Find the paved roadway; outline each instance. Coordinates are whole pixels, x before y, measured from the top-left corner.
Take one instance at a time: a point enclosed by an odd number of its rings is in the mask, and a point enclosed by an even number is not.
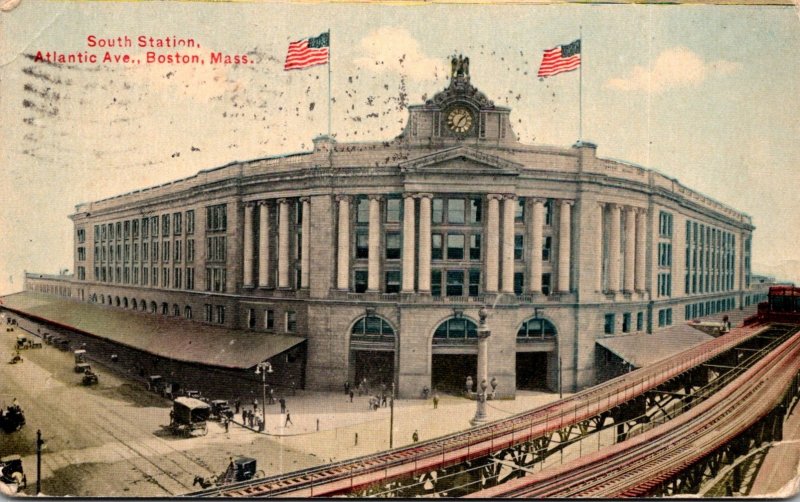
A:
[[[258,434],[234,425],[226,434],[219,424],[210,423],[208,437],[181,439],[163,434],[161,424],[168,423],[170,402],[146,391],[140,384],[126,380],[100,367],[95,367],[100,379],[99,385],[91,387],[80,386],[80,376],[73,371],[73,355],[45,344],[43,349],[22,350],[23,364],[8,365],[16,336],[24,328],[36,333],[37,325],[22,320],[15,332],[0,332],[0,405],[8,405],[15,396],[26,414],[27,424],[22,431],[9,435],[0,435],[0,455],[21,454],[29,482],[27,494],[33,494],[36,479],[35,432],[39,428],[47,442],[42,461],[42,492],[56,496],[152,497],[175,495],[193,491],[192,482],[195,475],[207,476],[222,472],[230,456],[243,455],[256,457],[260,469],[271,475],[379,451],[388,448],[389,408],[368,411],[367,396],[356,397],[353,403],[342,393],[298,392],[297,396],[286,396],[295,426],[282,429],[278,405],[267,406],[266,434]],[[443,395],[438,409],[434,411],[431,401],[403,400],[396,403],[394,422],[394,447],[410,443],[413,431],[418,430],[421,440],[466,428],[475,408],[474,402]],[[492,420],[558,399],[556,394],[540,392],[521,392],[516,400],[490,402],[488,412]]]

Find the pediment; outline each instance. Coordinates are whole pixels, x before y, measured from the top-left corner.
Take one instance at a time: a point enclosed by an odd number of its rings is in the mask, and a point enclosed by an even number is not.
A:
[[[402,173],[412,173],[426,172],[435,173],[476,174],[504,175],[517,176],[523,166],[519,164],[497,156],[488,154],[467,146],[462,145],[406,161],[399,164]]]

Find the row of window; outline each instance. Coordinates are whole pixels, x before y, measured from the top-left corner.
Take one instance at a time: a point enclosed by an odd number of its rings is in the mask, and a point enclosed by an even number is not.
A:
[[[663,327],[672,325],[673,320],[672,317],[672,308],[668,308],[664,309],[658,309],[658,326]]]
[[[112,223],[94,225],[94,242],[119,240],[132,238],[137,240],[140,236],[144,239],[151,237],[155,238],[159,236],[159,220],[160,222],[160,236],[165,237],[172,235],[182,235],[184,231],[184,219],[186,235],[193,235],[195,227],[195,210],[188,210],[184,213],[179,212],[116,222]],[[81,227],[78,231],[78,241],[82,243],[85,239],[85,231]]]
[[[659,273],[657,277],[657,289],[658,297],[666,297],[671,296],[671,273]]]
[[[692,319],[730,310],[734,309],[736,305],[735,296],[727,298],[694,303],[685,305],[685,319]]]
[[[661,211],[659,215],[659,236],[666,238],[671,238],[673,234],[673,215],[667,212]]]
[[[156,241],[150,242],[141,242],[141,248],[138,242],[131,244],[111,244],[107,246],[95,243],[95,262],[140,262],[140,248],[141,250],[141,261],[164,262],[174,261],[179,262],[183,260],[184,241],[178,240],[172,242],[168,241],[160,242]],[[193,263],[195,256],[195,239],[187,239],[185,243],[186,255],[186,263]],[[219,253],[218,248],[211,245],[211,239],[219,239],[220,237],[209,238],[209,253]],[[82,262],[85,258],[84,248],[78,247],[78,260]],[[224,261],[224,237],[223,235],[222,251]]]
[[[284,331],[290,333],[296,332],[297,324],[296,315],[296,311],[284,311]],[[271,309],[266,309],[263,314],[263,329],[270,330],[275,330],[275,311]],[[248,311],[248,329],[256,329],[257,325],[257,320],[256,309],[250,308]]]
[[[733,290],[736,265],[735,234],[692,221],[686,221],[686,257],[685,294],[723,291]]]
[[[159,277],[160,279],[160,287],[167,288],[194,290],[195,286],[195,276],[193,267],[162,267],[129,267],[95,266],[94,271],[96,281],[103,282],[159,287]],[[85,281],[85,271],[82,277],[78,278]]]
[[[138,300],[134,298],[129,299],[126,297],[115,296],[95,293],[90,298],[90,303],[99,303],[105,305],[120,307],[125,309],[138,310],[144,312],[148,311],[153,314],[159,313],[159,304],[154,301],[147,302],[145,299]],[[182,313],[185,319],[192,319],[193,316],[191,307],[187,305],[182,309],[178,304],[173,304],[170,309],[169,303],[163,301],[160,305],[160,313],[165,316],[170,314],[175,317],[180,317]]]
[[[744,306],[756,305],[760,302],[767,301],[768,297],[769,296],[765,293],[761,294],[746,295],[744,298]]]
[[[460,197],[440,198],[432,198],[431,207],[431,223],[436,224],[461,225],[482,223],[483,213],[482,205],[484,200],[480,197]],[[401,223],[403,216],[403,199],[398,196],[389,196],[385,202],[384,222],[389,223]],[[356,201],[356,224],[369,224],[369,199],[365,197],[358,197]],[[525,221],[525,198],[518,198],[515,210],[515,222],[521,222]],[[545,225],[551,226],[554,203],[553,199],[547,199],[544,205],[544,219]]]
[[[616,328],[616,314],[612,313],[607,313],[604,317],[604,334],[611,335],[615,334]],[[633,327],[632,322],[633,318],[631,313],[623,313],[622,318],[622,324],[621,329],[623,333],[630,333]],[[644,312],[636,312],[636,324],[635,331],[642,331],[644,328]]]

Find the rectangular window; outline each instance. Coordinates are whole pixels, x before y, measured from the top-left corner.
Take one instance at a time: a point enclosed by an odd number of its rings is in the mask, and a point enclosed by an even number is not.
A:
[[[398,198],[388,198],[386,202],[386,221],[389,223],[399,223],[401,220],[401,214],[402,200]]]
[[[552,275],[549,273],[544,273],[546,274],[542,274],[542,293],[546,296],[550,294],[551,292],[551,279]]]
[[[443,222],[444,200],[440,198],[434,198],[432,201],[432,222],[435,223],[440,224]]]
[[[139,260],[139,244],[134,242],[132,250],[132,258],[134,262],[138,262]]]
[[[525,201],[523,198],[519,198],[516,202],[515,213],[515,222],[523,222],[525,214]]]
[[[132,237],[135,239],[139,237],[139,219],[134,219],[136,220],[132,220],[131,224],[132,232]]]
[[[612,314],[605,314],[604,321],[604,334],[614,334],[615,328],[615,314],[611,313]]]
[[[365,259],[369,257],[369,237],[367,231],[356,231],[356,259]]]
[[[124,238],[127,239],[130,237],[130,222],[131,221],[127,220],[123,222],[123,228]]]
[[[152,242],[152,261],[155,262],[159,260],[159,242]]]
[[[546,226],[551,226],[553,218],[554,199],[547,199],[544,205],[544,220]]]
[[[438,260],[443,259],[443,235],[441,234],[435,233],[431,235],[431,244],[432,248],[431,253],[431,259]]]
[[[186,289],[188,290],[192,290],[195,288],[194,277],[194,268],[190,267],[186,267]]]
[[[514,237],[514,260],[522,260],[524,252],[524,243],[522,234],[516,234]]]
[[[182,232],[182,213],[178,212],[179,213],[174,213],[172,218],[173,222],[173,230],[175,235],[180,235]]]
[[[206,248],[207,261],[225,262],[226,258],[226,236],[223,235],[219,236],[207,237],[207,250]]]
[[[642,331],[643,329],[643,320],[644,320],[643,316],[643,312],[638,312],[637,314],[636,329],[638,331]]]
[[[101,240],[106,240],[107,236],[107,228],[106,224],[102,224],[104,225],[101,225]]]
[[[209,206],[206,208],[207,212],[207,225],[206,227],[208,231],[225,231],[227,228],[227,204],[218,204],[220,205]]]
[[[248,309],[248,328],[250,329],[254,329],[256,324],[255,313],[255,309],[250,308],[252,309]]]
[[[361,197],[357,199],[357,206],[356,223],[369,223],[369,199],[365,197]]]
[[[386,259],[401,259],[401,234],[398,232],[386,232]]]
[[[121,222],[117,222],[115,225],[115,232],[117,240],[122,238]]]
[[[173,261],[178,262],[182,261],[182,241],[176,241],[174,244],[174,252]]]
[[[212,305],[208,304],[204,304],[204,321],[207,322],[212,322],[212,317],[213,309]]]
[[[162,259],[164,262],[168,262],[170,258],[170,242],[163,242],[162,245]]]
[[[464,251],[465,239],[463,234],[447,234],[447,259],[452,260],[464,260]]]
[[[77,257],[78,261],[85,261],[86,257],[85,247],[78,247],[77,250]]]
[[[264,319],[265,329],[271,330],[274,329],[274,311],[272,310],[266,310],[265,313],[265,321]]]
[[[431,271],[431,292],[432,296],[438,297],[442,296],[442,270],[435,269]]]
[[[400,271],[387,271],[385,275],[386,284],[385,289],[385,293],[399,293],[401,288],[401,279],[402,275]]]
[[[174,267],[173,280],[173,287],[178,289],[182,288],[182,268],[178,267],[176,267],[175,269]]]
[[[170,231],[170,216],[169,214],[165,214],[161,216],[162,232],[162,237],[166,237],[170,235],[169,233]]]
[[[627,333],[630,332],[631,324],[631,314],[629,313],[623,313],[622,330],[623,333]]]
[[[151,272],[152,286],[156,287],[157,285],[158,287],[158,267],[152,267]]]
[[[141,269],[141,282],[143,286],[147,286],[148,285],[149,273],[148,268],[143,266]]]
[[[462,224],[466,222],[465,215],[465,199],[448,199],[448,223],[453,224]]]
[[[470,269],[468,273],[469,273],[469,296],[478,296],[480,287],[480,269]]]
[[[368,271],[364,270],[356,270],[355,275],[354,287],[356,293],[363,293],[367,291],[368,281]]]
[[[195,243],[193,239],[188,239],[186,242],[186,262],[191,264],[194,260],[195,254]]]
[[[475,223],[480,223],[482,220],[482,203],[481,199],[477,198],[469,199],[469,222],[474,224]]]
[[[470,243],[469,256],[470,260],[481,260],[481,234],[472,234],[470,237]]]
[[[286,311],[286,332],[296,332],[296,311]]]
[[[169,280],[170,276],[169,272],[169,268],[164,267],[162,270],[162,287],[166,288],[169,287]]]
[[[460,270],[448,270],[446,273],[447,280],[446,293],[447,296],[463,296],[464,290],[464,272]]]
[[[158,216],[152,216],[150,219],[151,236],[153,237],[157,237],[158,235],[158,226],[159,220]]]
[[[142,238],[148,238],[149,236],[149,218],[145,217],[141,219],[141,230]]]
[[[189,210],[185,212],[186,218],[185,217],[186,222],[186,235],[190,235],[194,233],[195,214],[194,210]]]
[[[514,272],[514,291],[515,295],[520,295],[523,293],[524,281],[524,272]]]
[[[551,257],[552,243],[552,236],[543,237],[542,246],[542,261],[550,261]]]
[[[225,320],[225,307],[223,306],[219,305],[215,306],[215,322],[218,324],[224,324]]]

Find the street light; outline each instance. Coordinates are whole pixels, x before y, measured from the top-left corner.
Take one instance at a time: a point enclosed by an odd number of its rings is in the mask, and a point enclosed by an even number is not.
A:
[[[477,378],[479,382],[476,392],[476,413],[470,423],[474,426],[486,422],[486,400],[494,395],[497,385],[495,377],[491,380],[492,389],[491,393],[487,393],[488,383],[488,339],[491,334],[486,322],[488,315],[487,310],[484,305],[479,311],[480,325],[477,330],[478,342],[478,362],[477,360],[478,373]],[[468,393],[471,389],[472,381],[468,376],[467,381]]]
[[[265,361],[257,364],[256,367],[255,374],[257,375],[262,374],[262,420],[266,423],[266,375],[273,373],[273,369],[270,362]]]

